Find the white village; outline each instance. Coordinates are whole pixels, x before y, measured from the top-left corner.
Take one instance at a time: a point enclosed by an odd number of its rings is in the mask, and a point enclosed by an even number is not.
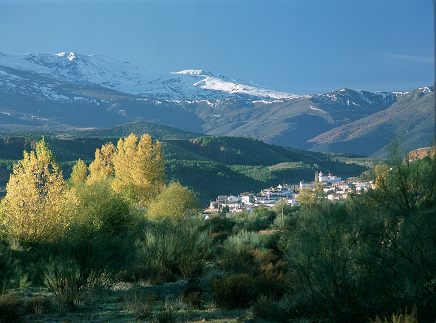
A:
[[[296,206],[300,204],[300,195],[303,190],[315,191],[317,189],[322,191],[321,198],[331,201],[338,201],[342,199],[346,199],[351,195],[361,194],[365,192],[369,189],[375,189],[375,184],[371,181],[366,182],[358,181],[351,181],[343,180],[339,177],[331,174],[324,174],[321,172],[315,174],[316,181],[308,183],[301,181],[297,184],[280,184],[277,186],[264,189],[257,194],[249,193],[242,193],[237,196],[233,195],[219,195],[215,201],[211,201],[209,207],[203,212],[206,218],[209,214],[221,212],[226,209],[226,215],[232,215],[239,212],[246,211],[251,213],[253,209],[257,208],[261,206],[270,207],[277,203],[284,203],[292,206]]]

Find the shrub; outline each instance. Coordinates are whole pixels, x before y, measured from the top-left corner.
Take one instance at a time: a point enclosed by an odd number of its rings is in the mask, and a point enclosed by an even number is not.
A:
[[[153,312],[155,305],[155,299],[148,293],[145,297],[135,292],[132,297],[130,295],[124,300],[129,309],[133,310],[136,316],[136,320],[150,320],[153,316]]]
[[[173,279],[178,276],[195,280],[201,275],[206,266],[208,261],[213,258],[214,250],[211,237],[208,232],[202,231],[195,220],[189,220],[184,223],[177,224],[165,221],[161,221],[149,226],[145,231],[141,241],[137,241],[137,249],[138,255],[137,264],[139,268],[143,268],[143,271],[148,272],[155,275],[149,278],[155,283],[160,283],[168,281],[160,279],[169,278]],[[164,277],[159,277],[162,272],[167,273]]]
[[[2,290],[6,290],[11,287],[20,287],[16,285],[20,280],[21,272],[21,268],[19,267],[18,260],[14,257],[13,257],[11,249],[8,246],[0,245],[0,287]]]
[[[388,320],[387,318],[381,319],[377,316],[375,320],[370,323],[418,323],[417,315],[416,313],[416,309],[414,306],[411,313],[407,313],[407,307],[406,309],[404,315],[400,309],[396,314],[392,314],[391,319]]]
[[[25,312],[28,314],[40,316],[52,312],[54,308],[54,305],[52,301],[48,298],[41,296],[35,296],[37,297],[32,297],[28,299],[26,299],[24,304]]]
[[[269,322],[289,322],[289,315],[285,309],[277,302],[270,298],[265,296],[261,296],[254,304],[251,311],[253,318],[266,320]]]
[[[174,220],[183,221],[196,215],[201,208],[201,204],[195,195],[194,192],[178,183],[170,183],[163,191],[152,200],[148,208],[148,216],[154,219],[159,219],[168,218]]]
[[[289,289],[289,280],[286,275],[288,271],[288,265],[285,261],[281,260],[276,256],[271,253],[266,254],[262,255],[259,266],[256,272],[256,276],[258,281],[258,288],[260,293],[269,297],[272,299],[277,299],[283,296],[285,292]]]
[[[218,215],[214,215],[205,220],[203,224],[203,228],[207,231],[214,233],[231,232],[234,225],[235,225],[235,221],[230,217],[222,216]]]
[[[7,294],[0,297],[0,323],[9,323],[22,322],[22,313],[21,307],[22,305],[19,299],[15,295],[11,294]]]
[[[235,235],[229,236],[227,240],[225,241],[223,245],[226,250],[230,252],[235,252],[239,253],[245,250],[252,250],[256,249],[265,250],[264,245],[265,241],[259,233],[253,232],[241,231]]]
[[[259,218],[259,217],[263,217],[265,218],[267,222],[271,223],[275,218],[277,215],[277,211],[268,207],[262,206],[259,207],[254,209],[253,210],[251,216]]]
[[[293,216],[285,215],[284,214],[283,218],[281,214],[278,214],[273,223],[274,223],[275,226],[282,229],[288,229],[292,227],[293,223]]]
[[[257,297],[258,296],[257,281],[253,276],[245,273],[241,273],[239,274],[233,274],[229,276],[221,278],[215,278],[212,282],[213,297],[215,304],[219,307],[230,310],[237,309],[248,308]]]
[[[75,189],[75,195],[77,196],[78,204],[77,210],[74,219],[74,230],[103,233],[112,236],[117,235],[127,230],[133,222],[133,217],[128,202],[119,194],[115,193],[112,189],[108,180],[103,180],[88,185],[81,183],[76,184]]]
[[[333,317],[337,322],[354,320],[363,322],[367,317],[385,316],[407,306],[416,305],[423,321],[434,321],[435,317],[435,298],[433,279],[436,275],[436,265],[435,261],[436,239],[434,232],[434,210],[425,210],[405,216],[383,209],[377,208],[364,196],[341,203],[328,204],[311,212],[301,212],[297,217],[296,227],[285,235],[282,246],[286,253],[286,258],[294,267],[291,273],[298,283],[295,287],[294,293],[306,298],[306,303],[315,311],[327,317]]]
[[[249,249],[238,252],[225,252],[221,257],[219,263],[223,268],[225,270],[229,272],[236,273],[252,273],[256,270],[258,266],[256,256],[257,250],[247,250]]]
[[[123,237],[114,237],[110,240],[106,234],[93,233],[87,234],[78,231],[76,236],[72,231],[70,236],[68,236],[57,245],[52,247],[49,251],[51,255],[44,273],[44,283],[49,290],[57,297],[59,302],[68,308],[75,309],[85,302],[88,296],[98,290],[108,288],[120,280],[122,276],[124,268],[129,266],[131,252],[129,249],[128,241],[123,241]]]
[[[196,309],[200,309],[203,301],[204,295],[204,291],[198,286],[190,284],[183,290],[180,294],[182,301],[189,305],[192,308]]]

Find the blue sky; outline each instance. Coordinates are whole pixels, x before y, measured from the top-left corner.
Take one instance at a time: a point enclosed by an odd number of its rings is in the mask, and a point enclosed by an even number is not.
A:
[[[188,69],[201,69],[233,78],[258,82],[275,89],[297,94],[323,93],[344,88],[371,91],[405,91],[434,84],[434,13],[432,0],[200,0],[86,1],[18,1],[0,0],[0,51],[10,54],[76,52],[83,54],[101,54],[123,61],[128,61],[145,69],[172,72]]]

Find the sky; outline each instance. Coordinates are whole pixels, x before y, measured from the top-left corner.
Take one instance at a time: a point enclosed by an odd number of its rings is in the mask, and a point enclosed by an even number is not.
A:
[[[0,0],[0,52],[12,54],[73,52],[83,54],[100,54],[122,61],[127,61],[144,69],[166,72],[175,72],[187,69],[201,69],[232,78],[256,82],[277,90],[297,94],[324,93],[344,88],[369,91],[407,91],[434,84],[434,9],[432,0],[146,0],[138,1],[87,0],[32,0]]]

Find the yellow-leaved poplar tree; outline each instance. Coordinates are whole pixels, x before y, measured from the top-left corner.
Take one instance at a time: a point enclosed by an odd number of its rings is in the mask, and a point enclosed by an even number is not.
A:
[[[29,153],[24,150],[24,158],[15,165],[7,186],[7,193],[2,202],[3,222],[9,234],[20,242],[31,243],[52,241],[62,236],[68,226],[76,204],[74,194],[66,190],[62,174],[52,154],[43,138],[36,146],[36,150]]]
[[[113,157],[115,149],[114,145],[112,143],[103,145],[101,149],[97,149],[95,153],[95,160],[90,164],[89,169],[90,174],[87,179],[87,183],[90,184],[103,180],[107,178],[113,177],[114,173]]]
[[[148,205],[152,199],[158,195],[164,187],[165,183],[165,164],[160,142],[157,140],[153,141],[149,134],[142,135],[140,139],[133,133],[126,138],[118,141],[116,150],[113,155],[114,179],[112,186],[115,192],[124,193],[141,205]]]

